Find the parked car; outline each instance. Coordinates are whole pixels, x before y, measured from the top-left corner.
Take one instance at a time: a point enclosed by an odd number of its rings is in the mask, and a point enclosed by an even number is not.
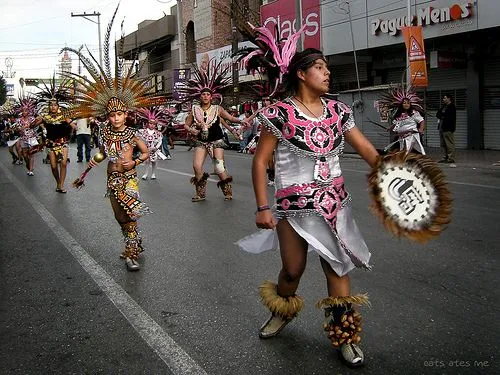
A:
[[[190,112],[181,112],[176,115],[172,121],[173,126],[174,130],[172,137],[174,142],[179,142],[187,144],[189,144],[190,140],[189,141],[188,135],[184,127],[185,121],[189,113]]]

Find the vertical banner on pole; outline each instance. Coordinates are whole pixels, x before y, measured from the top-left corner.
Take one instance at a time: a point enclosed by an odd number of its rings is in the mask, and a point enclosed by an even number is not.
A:
[[[428,80],[426,66],[426,61],[422,31],[422,26],[401,27],[401,29],[405,42],[409,63],[410,75],[410,82],[413,87],[428,87]]]

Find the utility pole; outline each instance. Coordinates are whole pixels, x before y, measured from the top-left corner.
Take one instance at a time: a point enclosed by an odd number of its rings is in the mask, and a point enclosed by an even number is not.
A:
[[[95,12],[91,13],[87,13],[85,12],[82,14],[77,14],[71,13],[71,17],[82,17],[93,23],[96,23],[98,26],[98,33],[99,53],[99,61],[101,68],[103,64],[102,61],[102,49],[101,38],[100,17],[101,13],[93,11]],[[97,22],[89,18],[87,17],[97,17]]]
[[[231,17],[232,39],[232,53],[233,55],[238,52],[238,41],[239,41],[237,28],[234,22],[235,12],[236,14],[235,7],[239,5],[235,4],[237,0],[231,0]],[[238,63],[233,60],[232,72],[233,94],[233,104],[238,105],[240,100],[239,85],[239,74]]]
[[[409,87],[411,82],[411,76],[410,63],[408,51],[406,51],[406,71],[407,87]],[[408,25],[410,28],[413,24],[412,25],[411,10],[411,0],[408,0],[407,5],[407,9]]]
[[[82,60],[78,59],[78,73],[81,77],[81,61]],[[82,44],[77,51],[81,53],[81,49],[82,50],[84,46]]]
[[[303,12],[302,11],[302,0],[295,0],[296,21],[296,30],[294,31],[298,32],[302,27],[302,16]],[[303,51],[304,47],[304,37],[302,33],[298,41],[297,52],[299,52]]]
[[[357,57],[354,39],[351,11],[350,5],[350,1],[346,1],[347,7],[347,11],[349,19],[351,37],[353,52],[355,68],[357,83],[359,97],[359,101],[361,104],[362,100],[362,99],[360,87],[359,70],[358,71]]]
[[[184,35],[183,24],[184,26],[182,7],[182,0],[177,0],[177,31],[178,35],[179,55],[179,68],[184,68],[185,62],[185,48]]]

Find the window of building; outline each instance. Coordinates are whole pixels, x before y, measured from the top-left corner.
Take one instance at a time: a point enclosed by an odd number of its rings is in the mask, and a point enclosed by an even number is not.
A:
[[[484,93],[483,102],[484,108],[485,110],[492,109],[500,109],[500,86],[495,86],[497,87],[484,87]]]
[[[189,63],[195,63],[196,61],[196,44],[194,30],[194,23],[195,22],[191,21],[187,23],[186,32],[186,62]]]

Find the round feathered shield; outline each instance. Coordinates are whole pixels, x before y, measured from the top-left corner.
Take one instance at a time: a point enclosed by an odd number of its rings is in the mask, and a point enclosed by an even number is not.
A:
[[[373,199],[372,211],[381,219],[387,230],[399,237],[404,236],[413,241],[420,242],[425,242],[439,234],[451,220],[451,194],[449,190],[443,173],[434,161],[423,155],[408,153],[403,151],[379,157],[377,164],[372,170],[369,176],[370,193]]]

